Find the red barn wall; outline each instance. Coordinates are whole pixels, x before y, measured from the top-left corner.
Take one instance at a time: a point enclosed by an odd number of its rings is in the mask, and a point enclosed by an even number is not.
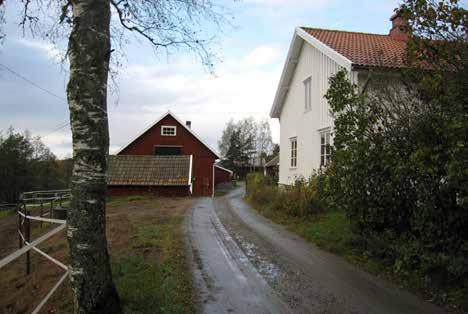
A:
[[[213,164],[218,157],[202,143],[182,125],[175,119],[172,116],[168,115],[122,150],[118,155],[154,155],[154,147],[157,145],[182,146],[181,155],[193,155],[192,177],[193,187],[193,195],[202,196],[209,196],[212,194],[213,182]],[[176,132],[176,136],[161,136],[161,125],[170,126],[177,126]]]
[[[107,191],[107,196],[129,196],[134,195],[157,196],[167,196],[171,197],[178,196],[187,196],[190,194],[188,186],[108,186]]]
[[[230,172],[223,170],[219,168],[215,167],[215,184],[223,183],[225,182],[229,182],[232,180],[232,176]]]

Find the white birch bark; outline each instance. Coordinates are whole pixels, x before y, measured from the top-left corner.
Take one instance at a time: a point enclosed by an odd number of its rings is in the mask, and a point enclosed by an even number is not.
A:
[[[71,207],[67,219],[68,226],[67,233],[71,256],[70,277],[75,297],[75,313],[121,313],[119,298],[113,283],[109,259],[105,229],[106,185],[105,174],[109,143],[107,112],[107,86],[110,52],[110,0],[72,0],[73,26],[69,41],[70,80],[67,87],[67,91],[73,140],[73,151],[74,163],[71,187],[72,191]]]

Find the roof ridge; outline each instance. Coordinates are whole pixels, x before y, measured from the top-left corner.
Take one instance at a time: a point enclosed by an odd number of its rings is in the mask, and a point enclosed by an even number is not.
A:
[[[217,157],[216,159],[220,158],[219,154],[209,145],[204,141],[190,128],[183,121],[179,119],[177,115],[172,112],[171,110],[168,110],[138,135],[134,138],[127,144],[123,146],[115,153],[116,155],[120,154],[123,150],[129,146],[148,131],[151,129],[162,120],[166,117],[170,116],[174,119],[184,128],[191,134],[203,145]]]
[[[311,30],[328,31],[333,32],[348,33],[366,35],[378,36],[387,37],[391,38],[390,37],[388,34],[383,34],[371,33],[354,31],[340,30],[332,29],[328,29],[316,27],[300,26],[299,27],[299,28]]]

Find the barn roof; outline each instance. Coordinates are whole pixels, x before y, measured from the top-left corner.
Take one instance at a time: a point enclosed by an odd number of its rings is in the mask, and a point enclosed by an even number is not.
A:
[[[264,165],[264,167],[278,166],[279,164],[279,156],[276,156],[273,158]]]
[[[215,167],[223,171],[225,171],[231,174],[232,176],[233,172],[233,171],[223,167],[219,164],[217,164],[219,163],[215,164]]]
[[[109,156],[107,178],[107,185],[114,185],[151,186],[189,186],[191,183],[192,155],[168,156],[129,155],[113,155]]]
[[[195,138],[216,156],[216,158],[220,158],[219,154],[209,145],[198,136],[191,128],[187,127],[185,123],[177,117],[174,113],[169,110],[168,111],[155,121],[148,127],[145,129],[129,142],[129,143],[125,145],[116,152],[117,155],[134,142],[140,137],[152,128],[163,119],[167,116],[170,116],[176,120],[183,127]]]

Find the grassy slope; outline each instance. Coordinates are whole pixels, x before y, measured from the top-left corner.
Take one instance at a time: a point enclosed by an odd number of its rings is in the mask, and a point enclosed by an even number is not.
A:
[[[16,213],[14,210],[2,210],[4,211],[0,211],[0,218],[2,218],[10,216]]]
[[[121,257],[113,263],[113,275],[126,313],[188,313],[196,312],[192,302],[191,275],[186,254],[186,250],[182,233],[182,226],[184,218],[184,211],[168,211],[167,216],[163,215],[158,217],[144,217],[133,222],[134,234],[130,243],[132,253]]]
[[[124,313],[195,313],[195,310],[191,279],[191,271],[184,241],[184,216],[191,205],[192,199],[150,199],[139,197],[113,199],[108,203],[107,218],[107,235],[114,279],[124,308]],[[32,275],[25,276],[23,258],[3,269],[0,278],[0,313],[4,308],[6,313],[30,312],[58,279],[63,272],[57,267],[53,266],[44,258],[32,253]],[[65,282],[43,309],[42,313],[69,313],[73,311],[72,293],[69,283]],[[69,262],[67,241],[64,234],[60,233],[46,242],[42,248],[64,263]],[[45,231],[33,225],[33,234],[37,236]],[[26,290],[35,292],[25,294]]]
[[[316,217],[302,218],[292,217],[280,212],[272,210],[267,206],[258,204],[251,202],[254,208],[260,213],[266,217],[279,224],[285,225],[287,229],[301,236],[307,240],[326,250],[341,256],[348,261],[377,276],[393,282],[402,287],[409,289],[425,298],[431,299],[431,301],[461,313],[468,313],[468,297],[462,288],[450,286],[440,286],[432,285],[428,287],[426,282],[416,274],[399,274],[394,272],[393,265],[387,261],[371,255],[368,251],[357,243],[356,239],[352,234],[349,222],[344,212],[338,211],[328,212]]]

